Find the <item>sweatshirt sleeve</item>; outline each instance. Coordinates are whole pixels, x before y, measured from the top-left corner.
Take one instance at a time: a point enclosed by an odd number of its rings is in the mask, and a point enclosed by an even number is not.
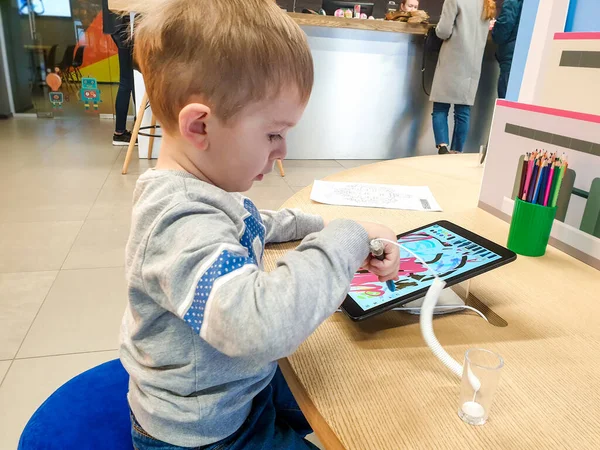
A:
[[[503,5],[501,13],[494,26],[492,32],[492,38],[496,44],[501,45],[508,43],[515,28],[518,24],[520,13],[520,5],[514,0],[506,0]]]
[[[328,317],[335,312],[346,296],[351,279],[368,254],[368,235],[362,226],[355,222],[347,220],[334,221],[320,232],[307,236],[296,250],[288,253],[278,262],[275,270],[268,273],[260,269],[265,232],[265,228],[257,212],[251,215],[254,221],[244,220],[246,227],[242,237],[232,221],[220,210],[206,206],[193,205],[194,211],[187,207],[175,208],[159,220],[149,235],[152,245],[147,245],[142,270],[145,289],[150,297],[160,299],[159,303],[188,323],[194,332],[220,352],[232,357],[252,357],[264,362],[270,362],[290,354]]]
[[[458,14],[458,5],[457,0],[445,0],[444,2],[440,19],[436,27],[436,33],[439,38],[443,40],[449,39],[452,35],[455,21]]]
[[[322,230],[324,226],[323,220],[320,216],[307,214],[298,209],[286,209],[279,211],[271,211],[261,210],[260,214],[266,229],[265,243],[275,243],[286,242],[303,239],[308,235]]]

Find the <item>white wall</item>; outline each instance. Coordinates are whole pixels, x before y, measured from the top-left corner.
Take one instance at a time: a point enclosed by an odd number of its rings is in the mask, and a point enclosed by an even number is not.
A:
[[[537,104],[536,100],[539,79],[545,69],[546,60],[549,53],[554,34],[564,30],[569,4],[569,0],[542,0],[539,5],[526,63],[519,94],[518,101],[522,103]]]
[[[600,90],[598,86],[600,79],[600,69],[596,68],[574,67],[568,67],[560,66],[560,62],[563,51],[589,51],[600,52],[600,38],[594,39],[580,39],[574,40],[556,39],[552,41],[544,70],[539,81],[536,99],[536,104],[555,108],[600,115]]]

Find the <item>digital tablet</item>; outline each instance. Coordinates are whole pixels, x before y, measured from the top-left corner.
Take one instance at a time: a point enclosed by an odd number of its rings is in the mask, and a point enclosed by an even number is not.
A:
[[[454,285],[515,260],[516,253],[448,221],[439,221],[397,236],[398,242],[419,256],[450,286]],[[362,320],[417,299],[424,296],[435,278],[414,256],[401,249],[400,253],[401,259],[395,293],[388,289],[385,283],[379,282],[376,276],[364,270],[359,270],[353,278],[350,291],[341,308],[352,320]]]

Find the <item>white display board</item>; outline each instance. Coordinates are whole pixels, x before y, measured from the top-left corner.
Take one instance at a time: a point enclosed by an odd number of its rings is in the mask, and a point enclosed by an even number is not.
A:
[[[596,152],[600,145],[600,116],[565,111],[499,100],[496,106],[489,142],[483,179],[480,194],[479,205],[484,209],[505,218],[511,212],[506,200],[511,198],[520,156],[526,153],[538,149],[567,155],[569,166],[576,174],[574,188],[589,192],[593,180],[600,176],[600,157]],[[586,200],[572,194],[564,223],[568,226],[554,227],[552,236],[558,241],[600,261],[600,239],[579,231]],[[577,145],[562,146],[569,143],[573,140],[593,143],[588,151],[581,151],[573,149]],[[563,139],[555,139],[560,145],[546,142],[550,133]]]

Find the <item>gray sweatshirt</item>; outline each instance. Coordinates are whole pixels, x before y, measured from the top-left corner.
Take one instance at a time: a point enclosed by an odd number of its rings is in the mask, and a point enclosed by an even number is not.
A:
[[[129,302],[123,320],[121,334],[121,359],[130,376],[129,405],[144,430],[156,438],[178,446],[193,447],[214,443],[234,433],[249,415],[253,399],[271,380],[276,368],[276,360],[291,354],[343,302],[353,275],[368,254],[368,237],[363,227],[352,221],[338,219],[323,229],[323,219],[299,211],[259,212],[250,200],[239,194],[228,193],[185,172],[149,170],[139,178],[135,192],[131,231],[126,250],[126,272]],[[262,260],[265,243],[303,239],[301,245],[278,261],[276,269],[269,273],[263,271]]]

